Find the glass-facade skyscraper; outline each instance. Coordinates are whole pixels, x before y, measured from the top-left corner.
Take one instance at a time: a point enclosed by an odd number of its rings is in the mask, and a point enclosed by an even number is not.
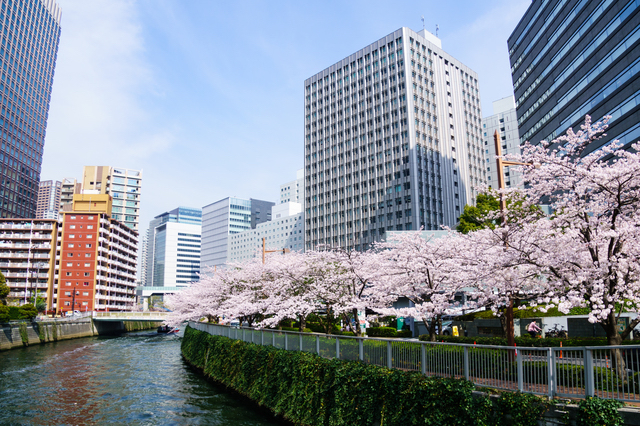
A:
[[[61,10],[53,0],[1,0],[0,17],[0,30],[1,34],[0,55],[1,78],[0,83],[0,127],[2,147],[0,153],[0,217],[18,217],[35,218],[49,104],[60,35]]]
[[[142,285],[156,287],[169,287],[184,286],[199,279],[201,238],[202,209],[179,207],[157,216],[150,222],[146,240],[146,263],[145,279]]]
[[[543,140],[550,141],[566,133],[569,127],[577,131],[587,115],[595,122],[610,114],[611,119],[605,136],[584,150],[584,156],[616,138],[626,145],[640,140],[640,20],[640,0],[578,0],[562,1],[534,0],[508,40],[509,51],[519,127],[520,142],[529,141],[536,144]]]

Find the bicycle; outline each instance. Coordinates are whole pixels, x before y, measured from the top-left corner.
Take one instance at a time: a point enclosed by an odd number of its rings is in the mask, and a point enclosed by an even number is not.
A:
[[[568,338],[568,334],[567,331],[562,328],[559,328],[559,324],[555,323],[553,328],[546,332],[546,337],[553,338],[564,338],[562,339]]]

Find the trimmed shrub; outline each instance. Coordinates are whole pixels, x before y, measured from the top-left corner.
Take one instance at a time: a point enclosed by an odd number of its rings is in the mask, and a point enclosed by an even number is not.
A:
[[[37,316],[38,312],[36,308],[33,304],[26,304],[19,307],[20,317],[19,319],[26,319],[31,320]]]
[[[297,425],[314,426],[342,426],[382,424],[386,426],[425,425],[491,426],[510,424],[526,426],[535,424],[548,405],[544,399],[531,395],[504,393],[494,402],[485,396],[473,397],[474,384],[463,379],[426,377],[418,373],[380,367],[356,361],[328,359],[307,352],[289,351],[216,336],[187,327],[181,348],[185,360],[219,383],[236,391]]]
[[[10,320],[17,320],[21,319],[20,307],[16,306],[9,306],[9,314]]]
[[[411,330],[402,330],[396,332],[396,337],[403,338],[408,338],[412,337],[412,333]]]
[[[367,336],[372,337],[397,337],[397,330],[391,327],[371,327],[366,329]]]
[[[5,323],[9,321],[10,320],[9,307],[0,303],[0,323]]]

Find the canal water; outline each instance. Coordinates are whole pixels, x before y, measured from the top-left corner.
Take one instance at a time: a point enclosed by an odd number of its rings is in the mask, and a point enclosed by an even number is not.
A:
[[[57,342],[0,352],[0,425],[192,425],[265,426],[279,424],[267,413],[257,411],[244,400],[228,393],[206,380],[186,365],[180,356],[180,338],[176,336],[159,336],[147,331],[116,337],[93,337]]]

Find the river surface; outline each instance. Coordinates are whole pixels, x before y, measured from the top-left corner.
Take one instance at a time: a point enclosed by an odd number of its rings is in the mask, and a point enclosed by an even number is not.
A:
[[[228,393],[207,381],[183,362],[180,352],[180,338],[176,336],[157,336],[147,331],[116,337],[94,337],[62,341],[0,352],[0,425],[193,425],[264,426],[278,425],[277,421],[264,412],[257,411],[244,400]]]

